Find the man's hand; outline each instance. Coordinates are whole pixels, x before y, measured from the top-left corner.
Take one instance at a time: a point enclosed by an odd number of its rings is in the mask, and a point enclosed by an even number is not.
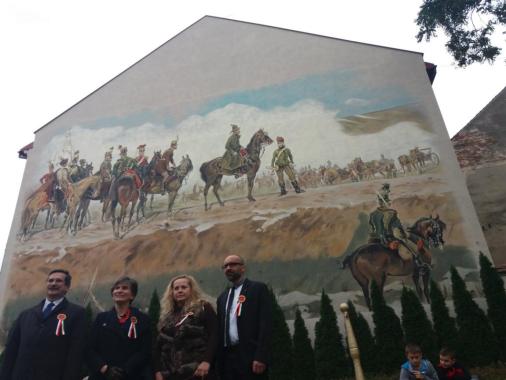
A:
[[[208,375],[210,367],[210,363],[204,361],[200,363],[196,370],[194,374],[195,377],[200,377],[202,378]]]
[[[263,363],[258,361],[253,361],[252,366],[252,370],[254,374],[261,374],[265,371],[266,367],[267,366]]]
[[[413,369],[412,374],[416,376],[414,377],[418,380],[418,379],[423,380],[425,378],[423,374],[419,371],[414,370]]]
[[[164,380],[162,373],[159,371],[155,373],[155,380]]]

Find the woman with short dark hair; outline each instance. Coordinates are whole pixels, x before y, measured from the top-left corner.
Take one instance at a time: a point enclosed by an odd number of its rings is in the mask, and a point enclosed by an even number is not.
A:
[[[137,380],[142,379],[150,360],[151,344],[151,331],[149,317],[131,305],[137,294],[138,284],[134,279],[127,277],[120,277],[111,288],[111,294],[114,304],[113,309],[98,314],[92,328],[87,356],[87,363],[91,371],[90,380]]]

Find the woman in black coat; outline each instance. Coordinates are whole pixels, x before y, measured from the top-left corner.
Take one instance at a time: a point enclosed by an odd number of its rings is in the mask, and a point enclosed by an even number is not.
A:
[[[150,360],[151,344],[151,330],[149,317],[136,308],[130,305],[137,294],[138,285],[136,281],[128,277],[122,277],[115,282],[111,289],[114,306],[111,310],[98,314],[92,328],[87,356],[87,361],[91,374],[89,380],[137,380],[142,379]]]

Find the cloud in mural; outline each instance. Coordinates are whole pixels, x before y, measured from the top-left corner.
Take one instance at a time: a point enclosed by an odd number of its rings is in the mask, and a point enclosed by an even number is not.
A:
[[[158,124],[145,123],[136,127],[117,126],[112,128],[92,129],[75,126],[71,129],[72,148],[80,150],[80,157],[92,162],[95,168],[99,167],[105,153],[110,147],[114,147],[113,162],[119,157],[118,145],[128,146],[129,156],[135,157],[138,144],[146,144],[146,153],[151,157],[154,150],[166,150],[173,139],[179,138],[179,146],[175,156],[178,161],[183,154],[188,154],[192,160],[195,168],[189,179],[189,184],[201,181],[198,169],[203,162],[222,155],[224,151],[224,146],[231,130],[230,124],[238,124],[241,129],[241,145],[246,146],[252,135],[260,128],[264,129],[274,140],[276,136],[283,136],[294,155],[297,167],[309,165],[316,167],[329,161],[344,166],[356,157],[360,157],[364,160],[378,159],[382,153],[385,157],[395,159],[416,145],[430,146],[434,135],[411,120],[404,121],[396,117],[391,118],[392,123],[388,125],[388,110],[384,111],[382,128],[373,133],[359,133],[360,136],[349,133],[350,125],[345,125],[336,118],[340,110],[327,108],[320,102],[312,100],[304,100],[287,107],[278,107],[268,110],[240,104],[230,104],[201,116],[193,115],[187,118],[173,128]],[[47,170],[46,166],[47,160],[57,161],[65,143],[64,134],[55,137],[46,145],[37,171],[41,175]],[[275,146],[266,147],[262,162],[262,170],[269,166]]]
[[[345,104],[350,106],[359,107],[363,107],[368,105],[371,104],[371,101],[369,100],[358,98],[350,98],[345,101]]]

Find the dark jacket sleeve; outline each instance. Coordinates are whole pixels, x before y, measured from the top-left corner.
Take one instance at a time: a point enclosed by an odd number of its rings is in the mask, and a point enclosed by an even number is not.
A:
[[[204,304],[203,321],[204,327],[208,334],[208,342],[206,351],[203,360],[209,363],[213,363],[218,345],[218,321],[217,316],[214,310],[210,304],[206,302]]]
[[[86,325],[85,310],[84,308],[75,306],[75,319],[73,323],[71,336],[68,348],[67,357],[63,379],[66,380],[75,380],[80,379],[83,359],[84,359],[84,353],[86,345]]]
[[[96,373],[106,364],[105,360],[101,357],[97,351],[99,333],[101,322],[101,313],[95,319],[91,330],[86,352],[86,361],[88,366],[92,373]]]
[[[259,298],[259,327],[258,344],[254,359],[265,364],[269,364],[270,352],[270,340],[272,329],[272,318],[271,303],[267,286],[261,282],[258,296]]]
[[[128,361],[125,364],[125,369],[127,373],[134,373],[149,364],[152,346],[151,345],[151,325],[150,320],[148,316],[144,314],[139,314],[139,319],[142,318],[142,323],[138,323],[143,327],[142,331],[139,331],[138,339],[140,339],[140,350],[130,357]]]
[[[7,341],[5,349],[3,353],[4,357],[2,363],[0,367],[0,380],[10,380],[12,376],[12,372],[14,368],[17,357],[19,347],[21,331],[20,333],[20,320],[23,316],[21,314],[14,323],[9,332]]]

